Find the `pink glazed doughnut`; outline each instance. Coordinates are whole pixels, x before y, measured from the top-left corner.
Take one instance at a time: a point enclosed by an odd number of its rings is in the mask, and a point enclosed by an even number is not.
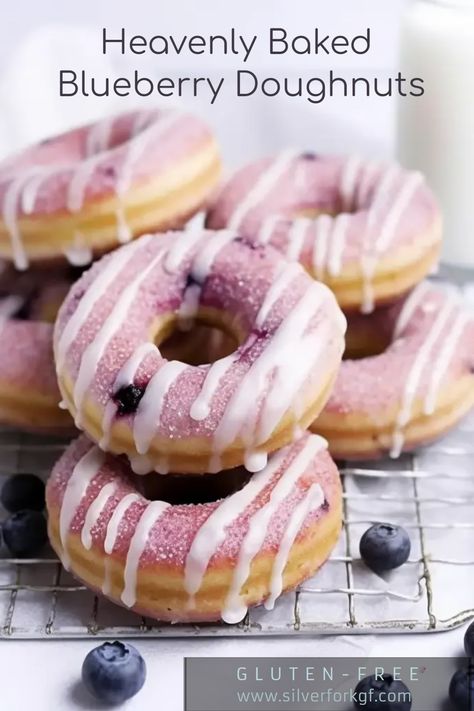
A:
[[[125,458],[105,454],[84,436],[72,443],[56,465],[47,484],[48,525],[51,543],[66,568],[94,590],[143,615],[172,622],[223,620],[235,624],[244,618],[249,606],[264,603],[270,610],[281,592],[294,587],[313,574],[326,560],[339,537],[342,514],[342,500],[339,474],[327,451],[327,445],[322,438],[307,433],[295,443],[272,455],[267,466],[252,478],[238,470],[196,481],[199,491],[209,483],[205,496],[193,501],[188,489],[195,479],[176,476],[158,477],[134,477]],[[226,492],[220,487],[226,475],[229,479]],[[150,485],[156,487],[151,495],[145,489]]]
[[[420,173],[406,171],[396,165],[350,157],[321,156],[311,153],[299,154],[287,151],[272,158],[260,160],[239,170],[222,189],[208,215],[207,224],[212,230],[227,227],[238,230],[264,244],[269,243],[281,251],[290,259],[300,261],[311,275],[327,284],[334,292],[342,309],[349,311],[357,309],[369,314],[379,304],[393,300],[407,292],[429,273],[438,258],[441,235],[440,212],[434,197]]]
[[[192,231],[146,236],[102,259],[73,286],[59,313],[54,338],[57,375],[63,398],[78,425],[108,452],[127,454],[136,472],[212,473],[244,464],[251,472],[264,468],[268,454],[293,440],[296,430],[307,428],[324,406],[337,373],[344,347],[345,319],[329,289],[311,279],[299,264],[287,262],[276,250],[250,243],[233,232]],[[176,326],[187,327],[193,319],[227,331],[239,345],[231,354],[211,364],[193,366],[177,360],[165,360],[158,347]]]
[[[52,343],[53,325],[35,319],[51,312],[58,301],[51,302],[48,293],[44,292],[35,297],[30,304],[24,296],[12,295],[0,299],[0,424],[34,432],[63,433],[73,431],[73,423],[68,413],[60,409],[59,404],[61,399],[55,374]],[[30,321],[19,317],[26,315]]]
[[[383,308],[369,317],[357,316],[349,320],[348,341],[352,351],[358,353],[359,359],[344,361],[327,405],[310,429],[328,438],[331,453],[336,459],[373,458],[389,453],[393,457],[429,442],[443,434],[460,420],[474,404],[474,317],[463,308],[456,293],[423,281],[402,303]],[[382,353],[360,358],[362,352],[370,353],[376,341]]]
[[[179,227],[202,206],[216,185],[220,172],[220,160],[216,141],[206,125],[192,114],[175,111],[142,110],[127,113],[70,131],[31,147],[0,164],[0,257],[14,262],[17,269],[24,270],[31,263],[66,259],[76,266],[90,263],[94,255],[106,252],[144,232]]]

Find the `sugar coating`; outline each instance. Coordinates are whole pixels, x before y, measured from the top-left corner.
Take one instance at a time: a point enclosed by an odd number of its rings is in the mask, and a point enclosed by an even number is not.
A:
[[[331,237],[342,215],[350,216],[345,229],[344,246],[340,256],[342,266],[358,264],[371,253],[371,247],[380,236],[387,216],[395,201],[413,173],[382,162],[359,160],[354,168],[349,194],[344,193],[344,173],[348,165],[348,157],[322,155],[309,159],[305,153],[293,158],[268,192],[245,212],[238,226],[244,233],[259,239],[266,222],[274,216],[278,217],[271,230],[270,244],[286,254],[291,251],[292,233],[296,215],[305,211],[323,212]],[[235,213],[279,157],[262,159],[247,165],[236,172],[222,188],[208,214],[207,225],[213,229],[220,229],[230,224]],[[427,232],[439,218],[439,209],[432,193],[421,179],[406,209],[401,213],[390,241],[389,251],[405,246],[413,246],[414,240]],[[315,247],[322,238],[320,218],[309,220],[304,232],[304,239],[298,254],[299,261],[309,268],[313,268]],[[396,170],[383,201],[375,206],[377,191],[389,170]]]
[[[169,506],[152,529],[143,552],[140,557],[140,569],[158,564],[181,569],[198,530],[221,502],[217,501],[212,503]],[[327,450],[322,449],[301,474],[291,493],[274,512],[261,551],[265,553],[275,553],[278,549],[291,513],[313,484],[320,484],[325,496],[324,505],[307,515],[296,541],[304,539],[309,527],[327,514],[336,504],[340,489],[338,472]],[[93,545],[102,555],[108,522],[119,503],[127,494],[137,493],[133,474],[125,457],[114,457],[107,455],[102,466],[91,482],[82,500],[78,502],[69,532],[80,535],[88,509],[102,488],[109,482],[114,482],[117,486],[115,493],[110,497],[91,531]],[[251,518],[268,500],[274,487],[311,435],[305,434],[302,438],[285,449],[286,456],[268,485],[226,530],[223,542],[217,549],[210,562],[211,568],[227,563],[235,563],[244,537],[248,529]],[[47,485],[47,501],[50,515],[60,510],[67,485],[75,465],[88,450],[94,446],[84,435],[71,444],[55,466]],[[129,549],[131,539],[141,516],[149,502],[141,495],[126,511],[120,524],[114,548],[111,555],[123,562]]]
[[[210,131],[202,121],[191,114],[183,113],[164,136],[161,132],[162,121],[169,117],[170,111],[149,110],[128,112],[112,119],[107,127],[108,134],[100,152],[94,153],[88,143],[91,132],[98,124],[81,127],[42,142],[0,163],[0,214],[12,182],[20,177],[26,183],[40,174],[39,182],[35,189],[34,205],[29,208],[29,215],[49,215],[66,211],[71,182],[80,164],[86,162],[90,167],[87,172],[87,180],[81,193],[83,202],[102,199],[116,195],[117,187],[135,141],[141,141],[137,148],[138,160],[133,160],[131,181],[138,183],[163,175],[174,165],[188,158],[212,138]],[[18,199],[17,216],[25,215],[23,201]]]
[[[403,308],[404,301],[380,310],[369,316],[356,315],[349,317],[349,328],[357,328],[357,324],[366,320],[375,331],[388,333],[391,343],[382,354],[360,359],[343,361],[325,411],[336,413],[351,413],[362,412],[374,417],[393,408],[399,410],[407,384],[408,375],[437,317],[449,298],[449,292],[433,285],[428,285],[406,325],[394,339],[393,332]],[[460,302],[454,304],[448,322],[430,349],[427,367],[423,368],[417,387],[417,396],[423,398],[427,394],[434,369],[456,319],[466,314],[466,321],[460,333],[451,357],[447,365],[442,383],[443,387],[448,387],[462,376],[474,372],[474,321],[468,315]],[[362,329],[368,327],[362,323]]]
[[[294,278],[271,309],[262,327],[255,328],[256,316],[276,275],[287,264],[273,248],[257,247],[239,238],[224,245],[217,254],[210,272],[202,286],[199,301],[200,308],[224,312],[236,330],[243,335],[237,358],[224,376],[212,400],[210,413],[203,421],[191,419],[190,408],[201,390],[210,365],[187,366],[167,391],[156,432],[168,438],[181,438],[191,436],[212,437],[230,399],[252,365],[270,343],[278,329],[308,289],[317,287],[301,266],[297,267]],[[75,382],[85,351],[100,331],[124,289],[137,275],[141,274],[161,251],[164,257],[144,282],[122,322],[117,324],[116,330],[99,362],[94,364],[87,396],[103,410],[114,395],[114,385],[118,371],[143,342],[149,341],[156,318],[176,314],[182,303],[194,259],[216,234],[204,231],[187,251],[177,269],[169,271],[166,266],[166,255],[175,242],[183,239],[183,233],[170,233],[152,238],[142,238],[142,244],[116,276],[106,293],[94,306],[65,355],[64,372]],[[322,381],[340,357],[343,338],[342,316],[333,296],[326,287],[320,285],[321,303],[316,300],[306,328],[306,334],[322,334],[322,350],[318,353],[309,344],[307,348],[308,365],[313,364],[308,384]],[[66,326],[86,293],[100,284],[101,274],[115,255],[109,255],[91,268],[72,288],[60,311],[55,328],[56,349]],[[167,362],[155,351],[144,358],[134,378],[134,384],[146,388],[152,378]],[[263,399],[271,385],[271,379],[256,384],[254,399]],[[135,415],[125,415],[120,420],[132,426]]]

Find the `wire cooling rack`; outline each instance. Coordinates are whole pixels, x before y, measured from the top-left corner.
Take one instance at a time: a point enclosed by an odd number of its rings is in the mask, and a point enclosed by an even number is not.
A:
[[[282,596],[272,612],[255,607],[240,625],[164,625],[136,615],[94,595],[65,572],[51,550],[40,558],[19,560],[10,558],[5,548],[0,549],[0,636],[4,638],[35,638],[122,637],[280,635],[335,633],[404,632],[424,632],[444,630],[460,625],[473,617],[474,543],[474,415],[436,445],[393,462],[341,467],[344,490],[344,528],[339,544],[331,558],[316,576],[294,592]],[[387,521],[404,525],[411,533],[412,551],[408,563],[385,579],[374,574],[359,560],[358,545],[361,534],[373,521]],[[0,431],[0,479],[15,472],[35,472],[46,478],[53,463],[65,447],[65,442]]]

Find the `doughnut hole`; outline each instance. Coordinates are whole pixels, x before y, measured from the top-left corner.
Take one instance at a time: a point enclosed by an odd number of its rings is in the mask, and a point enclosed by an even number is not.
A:
[[[195,322],[185,330],[179,328],[178,322],[176,322],[173,329],[158,345],[163,356],[169,360],[178,360],[193,366],[209,364],[232,353],[237,348],[238,343],[235,337],[220,328],[202,323]]]
[[[217,474],[195,475],[168,474],[167,476],[157,476],[153,473],[149,475],[142,476],[134,475],[133,479],[135,488],[149,501],[157,500],[166,502],[172,505],[194,505],[214,502],[224,499],[242,489],[253,475],[242,467],[223,471]]]
[[[177,360],[195,366],[212,363],[219,359],[231,354],[245,339],[246,334],[242,333],[231,323],[224,313],[216,310],[200,310],[192,321],[181,320],[174,314],[169,314],[162,316],[155,322],[152,332],[152,339],[159,348],[162,355],[169,360]]]
[[[382,309],[375,319],[373,315],[354,314],[348,317],[348,326],[346,334],[346,346],[342,360],[358,360],[377,356],[385,352],[392,342],[392,333],[387,319],[382,318]]]

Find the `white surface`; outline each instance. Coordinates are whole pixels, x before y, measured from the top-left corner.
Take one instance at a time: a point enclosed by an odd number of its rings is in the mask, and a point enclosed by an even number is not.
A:
[[[371,656],[420,657],[435,656],[458,657],[462,652],[463,629],[430,635],[405,635],[370,637],[344,637],[334,638],[251,640],[172,641],[168,640],[146,640],[134,642],[145,658],[147,665],[147,681],[141,692],[122,707],[128,711],[183,711],[183,660],[185,656],[214,656],[218,657],[237,656],[257,657],[262,656],[296,657],[307,656],[321,657],[330,656],[366,656],[368,642],[374,642],[369,652]],[[7,711],[72,711],[104,708],[94,702],[80,684],[81,665],[86,654],[95,645],[93,641],[47,642],[0,642],[0,664],[2,682],[1,708]]]
[[[3,61],[4,77],[0,85],[0,151],[6,152],[13,147],[116,108],[99,102],[59,103],[52,83],[58,66],[67,62],[94,65],[96,32],[103,24],[126,25],[138,32],[179,30],[186,15],[188,31],[219,31],[234,24],[253,32],[256,27],[268,26],[271,15],[273,24],[284,24],[300,29],[320,23],[328,27],[326,31],[371,25],[377,28],[377,46],[372,59],[378,66],[389,70],[394,61],[396,28],[402,0],[387,5],[375,0],[348,1],[338,0],[332,3],[300,0],[296,4],[272,0],[271,9],[268,0],[257,3],[246,0],[233,6],[220,2],[175,2],[161,7],[161,15],[148,0],[132,2],[106,0],[96,3],[59,3],[55,0],[21,0],[8,9],[8,22],[0,23],[0,57]],[[388,101],[352,101],[349,112],[346,105],[335,100],[324,106],[310,107],[300,103],[249,102],[224,102],[212,109],[196,101],[193,107],[203,112],[217,129],[229,162],[242,161],[242,146],[247,157],[280,147],[283,134],[288,143],[329,151],[358,150],[374,154],[391,153],[394,105]],[[179,711],[183,706],[183,656],[258,656],[269,655],[288,656],[401,655],[457,655],[461,652],[462,630],[435,635],[241,640],[136,640],[148,666],[148,679],[143,691],[126,705],[127,709]],[[42,711],[96,708],[78,684],[83,658],[95,641],[20,642],[6,641],[0,642],[1,708],[10,711]],[[91,27],[87,30],[50,28],[46,33],[36,31],[40,23],[72,22]],[[35,32],[20,48],[19,43],[30,30]],[[160,62],[160,69],[171,71],[169,62]]]

